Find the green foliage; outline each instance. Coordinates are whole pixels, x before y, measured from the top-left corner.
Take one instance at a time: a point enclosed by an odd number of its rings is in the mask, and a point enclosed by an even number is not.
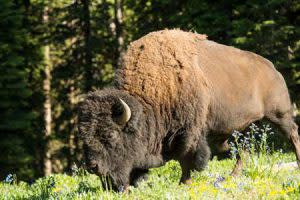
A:
[[[29,67],[26,63],[26,59],[24,56],[25,49],[24,48],[28,42],[28,36],[23,26],[23,19],[22,10],[17,7],[12,1],[6,0],[1,1],[0,12],[0,72],[0,93],[1,97],[0,102],[0,111],[1,115],[0,126],[0,162],[1,170],[0,177],[11,172],[17,173],[21,177],[28,176],[32,176],[33,172],[31,167],[33,156],[30,152],[30,148],[27,144],[27,141],[31,139],[30,130],[32,121],[35,116],[31,110],[29,101],[32,94],[32,90],[30,90],[28,81],[29,77]]]
[[[244,164],[243,172],[237,177],[230,176],[229,173],[233,168],[235,161],[229,159],[221,161],[214,159],[210,161],[207,168],[201,172],[192,172],[193,183],[189,185],[179,185],[178,183],[181,175],[179,163],[174,161],[168,162],[165,166],[150,170],[149,180],[140,182],[137,188],[130,186],[128,193],[117,193],[111,190],[103,190],[99,176],[88,174],[84,169],[73,166],[73,175],[59,174],[38,179],[32,185],[22,182],[17,183],[16,176],[9,174],[5,180],[0,183],[0,199],[106,199],[296,199],[300,194],[300,174],[299,170],[291,167],[283,168],[278,167],[282,163],[291,162],[294,158],[293,153],[284,154],[280,151],[275,151],[269,148],[267,135],[271,132],[267,125],[260,129],[256,125],[252,125],[247,138],[240,138],[241,134],[235,132],[235,146],[231,148],[242,154],[244,151],[248,153],[247,157],[242,156]],[[259,139],[255,139],[257,135]]]
[[[103,190],[99,177],[89,174],[84,175],[82,174],[70,176],[62,174],[41,178],[31,185],[21,182],[17,184],[0,183],[0,199],[278,199],[294,199],[298,197],[300,193],[300,174],[299,170],[284,169],[278,170],[272,169],[272,165],[266,160],[260,164],[268,170],[262,171],[254,175],[247,172],[250,166],[246,166],[245,170],[238,178],[232,178],[229,173],[235,162],[227,159],[222,161],[212,160],[203,172],[192,172],[193,183],[190,185],[179,185],[180,169],[178,162],[168,162],[166,166],[151,170],[149,180],[140,182],[137,188],[130,187],[128,193],[118,193]],[[294,154],[282,154],[278,152],[271,155],[269,159],[273,162],[288,162],[293,160]]]
[[[259,127],[254,124],[251,124],[248,131],[243,134],[237,131],[233,132],[233,140],[230,144],[231,148],[231,153],[236,161],[238,154],[242,161],[245,168],[243,172],[245,175],[250,177],[254,179],[258,176],[262,177],[264,175],[267,179],[271,175],[275,165],[276,165],[276,161],[280,160],[282,149],[278,151],[274,151],[274,141],[270,140],[270,136],[274,135],[274,133],[268,124],[263,124],[262,127]],[[268,162],[268,165],[263,164]]]

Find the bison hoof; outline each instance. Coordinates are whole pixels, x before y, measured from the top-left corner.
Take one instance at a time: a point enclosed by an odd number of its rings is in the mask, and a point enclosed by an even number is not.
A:
[[[192,179],[188,179],[180,181],[180,183],[188,185],[191,185],[192,183]]]

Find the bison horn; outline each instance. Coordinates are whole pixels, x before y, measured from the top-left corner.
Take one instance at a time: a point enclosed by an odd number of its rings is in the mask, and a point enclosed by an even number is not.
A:
[[[121,99],[119,99],[121,104],[123,108],[123,112],[119,119],[118,118],[118,123],[120,124],[124,124],[128,122],[130,120],[131,114],[131,110],[129,106]]]

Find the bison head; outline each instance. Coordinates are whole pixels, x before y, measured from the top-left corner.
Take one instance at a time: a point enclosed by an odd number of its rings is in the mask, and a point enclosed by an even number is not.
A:
[[[118,90],[108,90],[98,91],[88,94],[86,98],[81,104],[79,108],[78,121],[79,137],[83,142],[87,168],[91,172],[103,177],[105,177],[111,181],[114,190],[121,190],[129,184],[129,179],[131,171],[136,167],[137,167],[144,157],[146,152],[141,135],[142,134],[143,114],[143,110],[141,104],[131,96]]]

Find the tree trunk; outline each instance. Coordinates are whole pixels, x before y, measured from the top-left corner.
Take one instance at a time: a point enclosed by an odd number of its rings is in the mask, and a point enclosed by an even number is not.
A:
[[[76,146],[75,141],[76,123],[76,115],[72,114],[72,115],[69,122],[69,126],[68,131],[69,129],[68,144],[68,155],[69,153],[67,160],[67,169],[70,170],[71,170],[71,168],[74,163],[75,160],[76,162],[75,155]],[[74,106],[78,103],[75,92],[75,85],[74,87],[75,82],[74,80],[70,80],[70,84],[69,99],[70,111],[74,113],[76,112],[76,106]]]
[[[51,175],[52,171],[51,155],[50,150],[50,137],[52,133],[52,129],[51,126],[52,122],[51,97],[51,70],[52,68],[50,56],[50,47],[48,43],[44,48],[44,52],[45,72],[45,78],[43,82],[43,86],[45,99],[44,106],[44,115],[45,131],[44,136],[45,140],[44,155],[44,164],[43,162],[44,167],[43,171],[45,176]],[[43,19],[44,24],[47,24],[49,20],[48,11],[49,13],[49,7],[47,6],[44,8]]]
[[[90,1],[88,0],[82,0],[83,8],[83,25],[84,45],[84,54],[85,80],[85,91],[87,92],[91,90],[92,88],[92,82],[93,78],[92,73],[92,61],[91,42],[91,36],[90,17],[90,8],[89,10]]]
[[[121,66],[122,62],[122,57],[124,53],[124,41],[123,22],[123,0],[115,0],[114,7],[115,29],[115,33],[117,41],[117,50],[116,52],[117,66],[115,66],[115,68],[119,68]]]

